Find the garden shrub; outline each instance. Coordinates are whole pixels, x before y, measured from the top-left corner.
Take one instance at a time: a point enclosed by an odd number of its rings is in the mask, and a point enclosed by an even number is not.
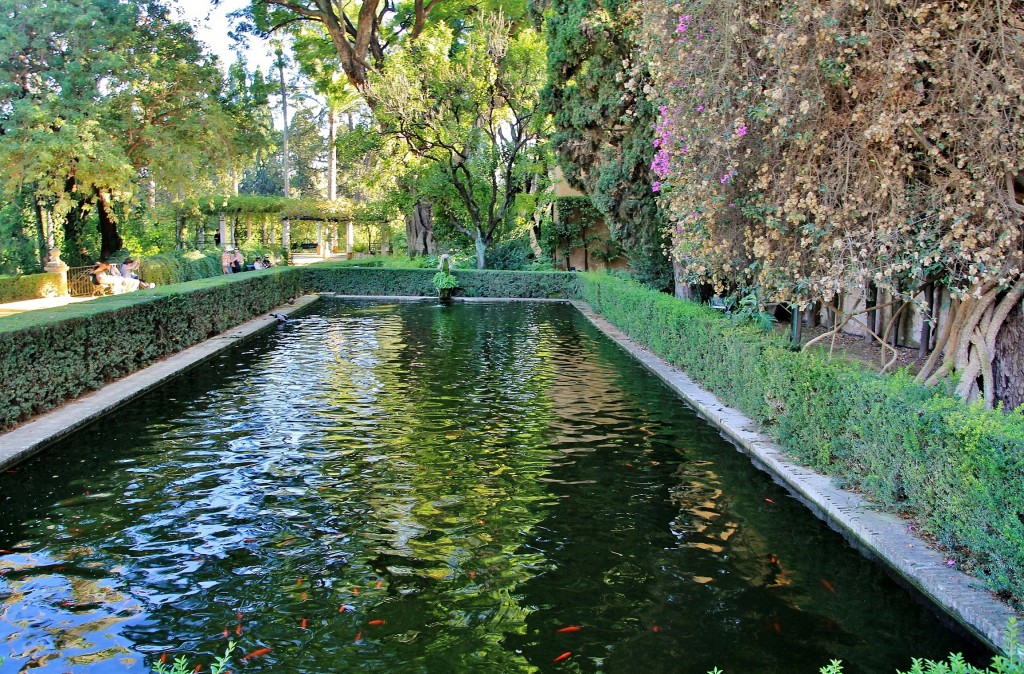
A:
[[[964,570],[975,574],[993,590],[1020,607],[1024,597],[1024,411],[987,410],[982,404],[967,404],[942,387],[926,387],[914,382],[910,374],[880,375],[857,363],[812,352],[793,352],[779,336],[732,324],[713,310],[646,289],[636,283],[606,275],[582,274],[580,296],[625,333],[676,366],[727,403],[753,418],[798,461],[868,494],[875,501],[914,519],[923,530],[937,538]]]
[[[187,251],[177,251],[150,256],[143,258],[139,274],[142,280],[162,286],[174,283],[180,283],[222,275],[221,250],[189,250]]]
[[[142,262],[140,277],[143,281],[155,283],[159,286],[175,283],[179,283],[223,275],[220,249],[198,250],[177,251],[145,257]],[[247,264],[251,264],[258,257],[269,256],[274,265],[281,265],[284,258],[283,251],[279,248],[243,244],[241,247]]]
[[[5,303],[47,297],[66,296],[68,291],[66,276],[62,273],[40,273],[14,276],[0,276],[0,303]]]
[[[147,291],[100,298],[93,301],[8,317],[0,321],[0,382],[0,428],[5,428],[58,405],[67,400],[141,368],[252,318],[302,293],[300,269],[282,268],[253,273],[205,279]]]
[[[361,295],[437,296],[437,288],[432,284],[436,269],[363,268],[350,262],[338,262],[312,265],[304,269],[306,286],[322,292],[333,292],[341,294]],[[459,288],[455,295],[466,297],[528,298],[570,298],[576,295],[577,275],[563,272],[517,272],[459,269],[458,274]]]

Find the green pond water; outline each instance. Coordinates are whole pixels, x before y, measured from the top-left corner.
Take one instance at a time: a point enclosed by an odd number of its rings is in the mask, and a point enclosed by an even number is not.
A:
[[[912,656],[940,658],[955,650],[985,662],[989,655],[955,634],[740,453],[568,305],[504,303],[437,306],[432,302],[379,304],[324,299],[287,324],[244,342],[0,477],[0,672],[56,673],[148,672],[159,659],[183,656],[203,670],[235,640],[234,672],[700,672],[813,672],[833,658],[843,659],[847,672],[888,672],[909,668]]]

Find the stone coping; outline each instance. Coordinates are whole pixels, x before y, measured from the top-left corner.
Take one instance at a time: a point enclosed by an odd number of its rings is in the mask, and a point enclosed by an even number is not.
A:
[[[183,372],[209,359],[242,339],[275,325],[278,321],[271,313],[291,314],[319,299],[319,295],[306,295],[296,300],[293,304],[280,307],[207,340],[169,356],[145,368],[125,376],[97,390],[81,396],[56,409],[37,416],[0,436],[0,470],[25,459],[51,444],[96,420]]]
[[[980,581],[946,565],[944,556],[908,530],[905,522],[894,515],[882,512],[864,498],[833,486],[830,479],[789,460],[781,448],[756,430],[756,423],[695,384],[690,378],[635,342],[595,312],[586,302],[560,299],[453,298],[457,301],[546,301],[571,303],[588,320],[659,378],[748,455],[757,466],[766,471],[863,552],[883,562],[904,581],[983,642],[1004,654],[1009,646],[1006,631],[1008,620],[1018,616],[983,587]],[[75,399],[59,409],[45,413],[0,436],[0,469],[17,463],[185,371],[209,359],[243,339],[275,325],[278,320],[268,313],[111,383],[101,389]],[[331,297],[385,301],[429,301],[437,298],[412,296],[357,296],[323,293]],[[316,301],[321,295],[307,295],[271,313],[290,314]],[[1018,655],[1024,658],[1024,648],[1018,648]]]
[[[835,487],[829,478],[791,461],[781,447],[756,430],[755,422],[697,385],[686,375],[631,339],[581,301],[572,301],[573,305],[598,328],[669,386],[707,421],[715,426],[761,469],[766,471],[865,554],[882,562],[901,579],[965,629],[994,650],[1006,654],[1009,647],[1006,629],[1009,620],[1019,616],[984,587],[981,581],[947,565],[945,556],[908,530],[907,523],[895,515],[880,511],[878,507],[860,496]],[[1024,657],[1024,648],[1018,646],[1018,657]]]

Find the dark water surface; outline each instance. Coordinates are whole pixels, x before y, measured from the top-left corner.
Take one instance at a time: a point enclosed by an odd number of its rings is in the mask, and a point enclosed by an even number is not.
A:
[[[165,653],[208,668],[230,639],[238,641],[231,668],[237,672],[516,672],[549,671],[666,672],[815,672],[834,657],[844,660],[847,672],[893,672],[916,656],[939,657],[964,649],[985,660],[809,512],[568,306],[544,304],[375,304],[324,300],[298,318],[201,366],[0,478],[0,672],[145,672]]]

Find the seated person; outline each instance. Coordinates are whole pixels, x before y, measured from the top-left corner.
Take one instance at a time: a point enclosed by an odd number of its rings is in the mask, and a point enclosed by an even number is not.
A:
[[[262,260],[262,264],[264,269],[272,267],[273,265],[268,255],[264,255],[263,259]]]
[[[135,270],[139,267],[140,262],[128,256],[120,266],[120,275],[125,278],[131,278],[138,279],[139,277]]]
[[[120,274],[117,268],[106,262],[101,261],[95,264],[90,273],[91,278],[94,284],[108,286],[114,294],[122,294],[128,292],[133,292],[137,290],[141,287],[146,288],[152,288],[157,287],[152,283],[145,283],[136,278],[125,277]]]
[[[126,278],[121,276],[116,268],[112,267],[109,262],[103,261],[96,263],[90,273],[92,279],[94,284],[108,286],[115,295],[138,290],[140,282],[136,279]]]
[[[255,270],[259,270],[264,269],[264,267],[262,261],[259,257],[256,257],[256,258],[253,264],[253,269]]]
[[[157,286],[154,284],[141,281],[135,270],[139,268],[141,262],[128,256],[120,267],[120,276],[127,279],[132,279],[139,280],[139,287],[144,288],[153,288]]]

